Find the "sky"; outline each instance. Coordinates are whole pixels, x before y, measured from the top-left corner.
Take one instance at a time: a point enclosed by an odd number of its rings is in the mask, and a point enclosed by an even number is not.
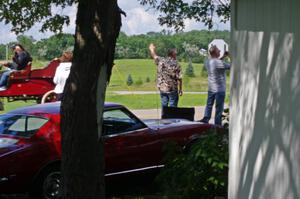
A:
[[[148,32],[153,31],[158,32],[164,29],[168,30],[168,28],[163,26],[159,25],[157,18],[159,14],[157,11],[147,9],[147,7],[140,5],[137,0],[119,0],[119,7],[125,11],[128,17],[122,17],[122,26],[121,31],[125,32],[128,35],[144,34]],[[76,6],[72,6],[74,7],[69,7],[62,11],[58,9],[53,9],[58,13],[62,13],[66,14],[70,17],[71,21],[70,25],[64,28],[63,32],[68,33],[73,33],[75,32]],[[16,35],[10,31],[11,27],[10,25],[6,25],[0,21],[0,43],[7,43],[16,40]],[[46,38],[54,34],[50,32],[43,33],[39,32],[40,26],[41,25],[37,24],[28,31],[23,34],[31,36],[37,40],[42,38]],[[191,20],[185,20],[185,27],[184,31],[197,30],[206,29],[202,23]],[[220,30],[229,29],[229,23],[226,24],[220,23],[216,25],[216,29]]]

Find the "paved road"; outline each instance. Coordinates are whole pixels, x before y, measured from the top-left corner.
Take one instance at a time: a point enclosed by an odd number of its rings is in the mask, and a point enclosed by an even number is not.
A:
[[[144,110],[131,110],[132,112],[140,118],[143,119],[157,119],[161,118],[161,110],[159,109],[146,109]],[[204,111],[205,107],[203,106],[197,106],[199,107],[195,107],[195,120],[199,120],[202,119],[203,115],[204,115]],[[213,109],[213,113],[212,117],[214,117],[214,111]],[[213,122],[213,120],[209,121],[212,122]]]
[[[119,95],[129,95],[133,94],[137,95],[150,94],[159,94],[159,92],[157,91],[112,91],[111,93]],[[184,94],[207,94],[207,92],[184,92]]]
[[[132,112],[140,118],[143,119],[157,119],[161,118],[161,110],[159,109],[146,109],[144,110],[132,110]],[[152,94],[159,94],[159,92],[157,91],[114,91],[110,92],[119,95],[129,95],[133,94],[137,95]],[[196,107],[195,108],[195,120],[199,120],[203,118],[205,107],[206,106],[198,106]],[[184,92],[184,94],[203,94],[207,95],[207,92]],[[212,120],[211,118],[210,122],[214,122],[213,121],[215,111],[213,108],[212,115]]]

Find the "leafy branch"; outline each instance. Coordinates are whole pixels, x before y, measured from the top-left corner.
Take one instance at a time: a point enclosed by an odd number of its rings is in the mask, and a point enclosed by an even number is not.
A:
[[[189,2],[189,3],[183,0],[160,0],[162,1],[154,0],[138,0],[140,4],[145,6],[149,6],[150,9],[154,9],[160,12],[158,19],[160,24],[169,27],[173,27],[177,31],[181,30],[185,28],[184,21],[186,19],[194,19],[199,22],[203,22],[210,30],[213,27],[215,18],[216,16],[220,18],[220,22],[224,23],[230,19],[230,0],[193,0]]]

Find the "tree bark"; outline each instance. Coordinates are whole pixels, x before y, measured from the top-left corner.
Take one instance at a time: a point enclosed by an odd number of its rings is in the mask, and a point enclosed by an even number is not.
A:
[[[74,52],[74,57],[70,75],[67,81],[64,92],[64,96],[61,107],[62,155],[62,198],[83,199],[94,199],[105,198],[104,177],[104,158],[103,143],[101,137],[102,126],[101,125],[106,86],[107,81],[110,77],[113,61],[116,39],[119,33],[121,24],[121,19],[116,0],[80,0],[78,4],[78,11],[77,15]]]

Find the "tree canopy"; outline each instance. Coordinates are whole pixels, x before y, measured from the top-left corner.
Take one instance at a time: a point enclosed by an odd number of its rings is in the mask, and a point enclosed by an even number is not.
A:
[[[161,56],[165,55],[168,48],[176,48],[179,61],[189,61],[189,57],[193,59],[191,60],[198,63],[202,61],[198,51],[203,48],[207,49],[208,44],[215,38],[223,39],[228,42],[229,40],[229,31],[222,31],[194,30],[187,32],[181,32],[169,34],[163,31],[161,32],[150,32],[145,34],[135,35],[126,35],[125,33],[121,32],[117,42],[115,54],[115,59],[140,59],[149,58],[148,45],[149,43],[153,43],[157,44],[157,51]],[[63,52],[72,50],[74,46],[74,35],[70,34],[58,34],[37,41],[30,36],[20,35],[17,37],[17,41],[8,43],[8,46],[12,46],[16,42],[20,43],[28,50],[35,60],[44,60],[48,61],[60,56]],[[0,45],[0,59],[5,59],[6,56],[5,45]]]
[[[60,8],[61,11],[68,6],[71,6],[79,1],[75,0],[17,0],[13,1],[9,0],[2,0],[0,3],[0,21],[4,21],[7,25],[9,22],[12,26],[12,31],[19,33],[29,30],[32,26],[36,25],[37,22],[41,22],[41,32],[48,30],[55,32],[61,32],[64,25],[69,25],[70,21],[69,16],[62,14],[61,12],[55,13],[54,8]]]
[[[38,22],[41,22],[41,31],[45,31],[49,30],[53,32],[61,32],[64,25],[69,25],[71,18],[62,12],[67,7],[78,3],[78,0],[42,0],[38,1],[24,0],[18,0],[14,1],[8,0],[3,0],[0,4],[0,21],[3,21],[7,24],[12,24],[12,31],[19,33],[29,30],[34,25]],[[158,10],[160,14],[158,18],[160,24],[170,27],[174,27],[176,31],[184,28],[184,19],[194,19],[197,21],[202,22],[210,28],[214,26],[214,21],[218,20],[221,22],[225,22],[229,20],[230,16],[230,0],[188,0],[190,1],[182,0],[137,0],[140,4],[152,9]],[[58,8],[59,12],[54,12]]]
[[[199,22],[203,22],[207,26],[212,29],[217,16],[221,22],[225,22],[229,20],[230,16],[230,0],[188,0],[190,1],[184,0],[137,0],[143,5],[148,6],[153,9],[157,10],[161,13],[158,18],[160,24],[175,28],[175,30],[179,30],[184,28],[184,19],[194,19]]]

